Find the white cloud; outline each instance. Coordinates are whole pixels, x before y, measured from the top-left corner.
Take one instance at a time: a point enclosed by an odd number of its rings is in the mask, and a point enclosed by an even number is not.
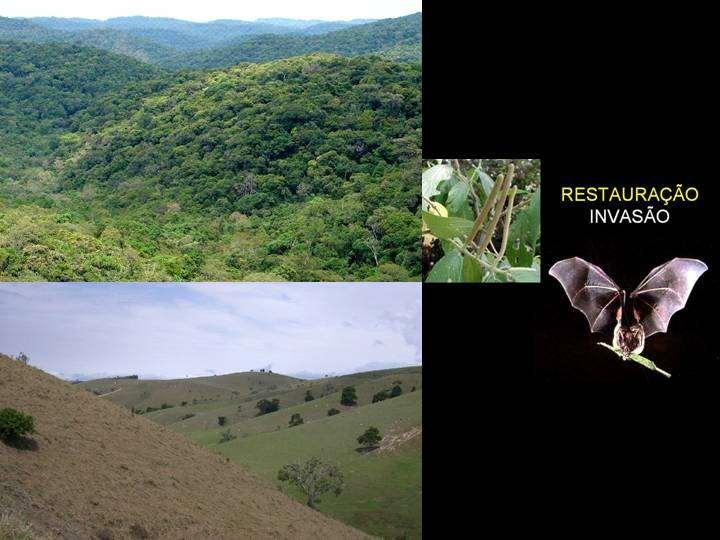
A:
[[[270,365],[277,372],[347,372],[369,363],[419,364],[421,360],[421,289],[418,283],[329,283],[247,284],[243,283],[179,284],[114,283],[104,284],[6,284],[0,284],[0,350],[7,353],[28,352],[33,364],[49,371],[70,374],[81,373],[150,374],[168,377],[199,376],[211,369],[219,373],[242,371]]]

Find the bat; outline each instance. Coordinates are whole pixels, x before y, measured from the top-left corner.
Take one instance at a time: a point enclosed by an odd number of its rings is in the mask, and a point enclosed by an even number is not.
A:
[[[697,280],[709,267],[698,259],[676,258],[653,269],[632,292],[628,293],[617,285],[601,268],[577,257],[560,260],[551,267],[548,273],[559,281],[573,306],[584,314],[590,326],[590,332],[604,332],[615,322],[613,333],[613,345],[625,360],[631,354],[639,354],[643,350],[646,339],[658,332],[666,332],[672,315],[684,307]]]

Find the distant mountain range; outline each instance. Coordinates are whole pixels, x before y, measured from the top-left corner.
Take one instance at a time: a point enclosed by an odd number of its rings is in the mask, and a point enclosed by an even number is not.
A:
[[[247,61],[266,61],[311,52],[332,52],[348,56],[376,53],[398,61],[419,60],[421,13],[405,17],[375,21],[368,19],[357,19],[349,21],[329,21],[274,18],[254,21],[220,20],[203,23],[168,18],[122,17],[105,20],[45,17],[22,19],[0,17],[0,40],[40,42],[60,42],[86,45],[121,54],[149,63],[173,69],[208,67],[223,67]]]
[[[279,35],[267,34],[243,38],[225,47],[197,51],[176,57],[164,66],[172,68],[190,67],[197,68],[209,68],[226,67],[242,62],[259,62],[318,52],[333,53],[345,56],[356,56],[366,54],[378,54],[382,55],[399,47],[414,47],[415,54],[403,55],[403,59],[420,60],[420,52],[422,16],[418,13],[409,16],[384,20],[355,26],[318,35]]]

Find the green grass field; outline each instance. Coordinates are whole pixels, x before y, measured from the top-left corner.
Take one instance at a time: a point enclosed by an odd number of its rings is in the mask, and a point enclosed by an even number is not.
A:
[[[116,392],[105,397],[127,406],[167,403],[173,408],[147,413],[146,417],[184,435],[244,466],[270,485],[281,489],[305,502],[301,492],[276,480],[278,471],[283,465],[317,456],[340,467],[346,480],[342,495],[326,494],[317,506],[322,512],[369,533],[384,538],[421,538],[422,388],[422,367],[370,372],[307,381],[274,374],[254,372],[196,379],[169,381],[95,381],[82,384],[89,389]],[[383,436],[379,449],[369,452],[358,452],[357,437],[371,426],[377,427]],[[263,398],[280,400],[280,411],[257,417],[255,403]],[[398,381],[403,389],[403,395],[372,404],[373,394],[392,387]],[[342,406],[340,402],[342,388],[349,385],[356,387],[358,402],[357,406]],[[297,412],[305,420],[301,426],[288,427],[289,418]],[[229,428],[236,439],[221,444],[221,434]],[[308,389],[316,399],[305,402],[305,396]],[[219,426],[218,416],[226,416],[226,426]],[[332,408],[340,410],[340,414],[328,416],[327,411]]]
[[[421,425],[422,390],[418,390],[383,402],[347,409],[335,416],[319,418],[292,428],[279,424],[279,419],[298,411],[304,418],[317,404],[311,402],[257,418],[233,427],[232,431],[238,434],[238,439],[220,444],[220,432],[226,428],[185,432],[194,440],[223,454],[276,485],[281,484],[276,480],[277,472],[284,464],[318,456],[338,465],[345,474],[346,486],[341,496],[326,495],[318,506],[323,512],[372,534],[388,538],[419,538],[421,534],[420,522],[421,508],[421,434],[389,448],[384,448],[368,453],[358,452],[357,437],[370,426],[378,427],[384,436],[405,434]],[[288,492],[303,500],[302,494],[290,488]]]

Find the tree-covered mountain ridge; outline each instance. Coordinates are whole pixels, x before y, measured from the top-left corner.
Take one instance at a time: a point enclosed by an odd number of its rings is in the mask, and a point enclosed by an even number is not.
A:
[[[13,174],[0,188],[6,195],[5,209],[0,198],[0,278],[31,280],[416,280],[419,273],[417,172],[421,161],[420,67],[371,57],[345,58],[321,53],[261,64],[247,64],[223,70],[179,76],[167,74],[102,95],[76,114],[40,175],[35,169]]]
[[[197,51],[175,57],[168,62],[160,62],[161,66],[175,69],[184,67],[199,68],[210,68],[225,67],[242,62],[259,62],[316,52],[323,52],[351,56],[367,54],[391,55],[399,48],[405,48],[403,55],[394,59],[421,61],[421,43],[422,13],[417,13],[403,17],[382,20],[314,36],[282,35],[261,35],[243,39],[223,47]]]
[[[376,21],[359,20],[326,22],[282,20],[249,22],[245,21],[222,20],[202,23],[162,18],[126,17],[104,21],[42,17],[31,19],[15,19],[0,17],[0,39],[42,43],[61,42],[90,46],[129,56],[148,63],[175,69],[225,67],[247,61],[265,61],[315,52],[326,52],[354,56],[361,54],[386,54],[397,61],[420,61],[421,13],[408,16]],[[398,48],[403,48],[402,55],[396,52]]]

